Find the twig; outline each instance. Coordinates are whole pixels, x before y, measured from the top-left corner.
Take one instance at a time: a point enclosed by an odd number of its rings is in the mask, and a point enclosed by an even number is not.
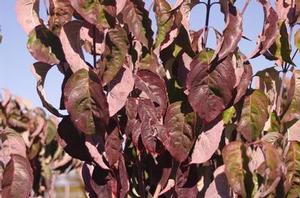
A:
[[[208,30],[210,16],[211,2],[211,0],[208,0],[206,6],[206,13],[205,26],[203,42],[203,48],[205,48],[207,43],[208,37],[208,32],[209,28]]]
[[[154,193],[153,198],[158,198],[161,191],[162,187],[160,183],[159,182]]]
[[[243,15],[247,8],[251,0],[246,0],[245,4],[244,4],[241,14],[242,12],[242,16]]]

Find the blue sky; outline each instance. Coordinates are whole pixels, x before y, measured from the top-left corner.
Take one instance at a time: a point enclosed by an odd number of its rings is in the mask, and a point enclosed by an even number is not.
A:
[[[0,45],[0,88],[7,88],[14,94],[28,100],[32,101],[34,106],[41,106],[41,103],[36,92],[36,82],[35,78],[31,72],[31,66],[35,61],[31,56],[26,48],[27,36],[20,26],[16,19],[15,6],[15,1],[11,0],[1,1],[0,8],[0,24],[3,37],[2,43]],[[243,52],[248,56],[255,47],[255,41],[262,28],[263,22],[263,12],[256,0],[252,0],[244,16],[244,29],[245,35],[252,40],[251,42],[244,40],[241,41],[239,45]],[[60,99],[60,87],[63,77],[56,69],[52,69],[46,79],[46,88],[47,96],[51,103],[58,107]],[[198,5],[193,10],[191,16],[191,28],[197,30],[203,27],[205,14],[204,6]],[[212,8],[211,15],[210,25],[216,27],[219,31],[223,30],[224,23],[222,14],[219,11],[219,6],[217,5]],[[265,61],[263,57],[250,60],[255,71],[264,68],[273,66],[271,62]],[[213,35],[211,32],[209,40],[209,47],[214,47],[213,40]],[[237,3],[237,7],[241,8],[245,0],[239,0]],[[149,7],[151,0],[146,0],[147,8]],[[169,2],[175,2],[173,0]]]

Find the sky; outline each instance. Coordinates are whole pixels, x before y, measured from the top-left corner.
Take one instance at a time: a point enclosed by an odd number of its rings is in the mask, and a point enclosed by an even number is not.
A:
[[[31,66],[35,61],[31,56],[26,47],[27,40],[27,36],[17,21],[15,10],[15,0],[1,0],[0,9],[0,23],[3,39],[0,45],[0,89],[3,88],[9,89],[14,95],[21,97],[32,102],[33,106],[41,106],[41,103],[36,91],[36,81],[34,76],[31,71]],[[255,48],[257,37],[261,31],[263,24],[263,10],[256,0],[252,0],[244,14],[244,36],[245,36],[253,41],[242,40],[239,45],[239,46],[244,54],[249,55]],[[46,79],[45,87],[48,99],[54,106],[58,107],[60,99],[61,91],[60,89],[63,76],[54,68],[50,70]],[[191,17],[191,29],[198,30],[204,26],[205,16],[205,10],[203,5],[198,5],[192,10]],[[215,5],[211,10],[210,25],[216,28],[221,32],[223,31],[224,25],[223,15],[219,12],[219,6]],[[263,57],[259,57],[251,60],[250,61],[255,71],[265,68],[274,66],[272,62],[265,61]],[[211,31],[209,38],[208,47],[215,48],[213,33]],[[245,1],[246,0],[237,0],[236,6],[241,9]],[[152,0],[146,0],[146,8],[149,8]],[[174,4],[174,0],[169,1]],[[155,30],[155,25],[152,26]],[[153,20],[153,13],[151,16]]]

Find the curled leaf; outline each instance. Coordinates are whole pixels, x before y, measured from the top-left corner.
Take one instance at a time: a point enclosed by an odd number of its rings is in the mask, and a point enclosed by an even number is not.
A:
[[[52,66],[48,64],[39,62],[35,62],[32,67],[32,71],[36,78],[37,82],[36,88],[39,96],[41,100],[44,107],[50,112],[55,115],[59,117],[62,117],[62,113],[61,115],[58,110],[52,105],[49,103],[46,97],[46,93],[44,89],[44,85],[47,73],[51,68]]]

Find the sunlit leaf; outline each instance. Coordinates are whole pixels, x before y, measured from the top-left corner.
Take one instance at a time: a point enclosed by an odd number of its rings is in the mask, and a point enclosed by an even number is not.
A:
[[[162,131],[166,134],[161,134],[161,136],[167,136],[163,138],[162,137],[162,142],[166,148],[170,153],[174,159],[175,159],[179,162],[183,162],[187,157],[189,153],[193,143],[193,138],[194,140],[192,129],[190,125],[186,123],[185,118],[185,116],[181,109],[182,107],[182,103],[180,102],[177,102],[173,103],[169,106],[165,116],[165,123],[166,131]]]
[[[265,53],[271,46],[275,41],[277,37],[278,33],[278,17],[276,12],[272,7],[269,1],[260,0],[259,2],[263,5],[264,15],[264,24],[262,32],[258,39],[256,48],[252,54],[251,57],[253,58]]]
[[[191,162],[189,163],[196,163],[198,164],[203,163],[209,160],[216,151],[218,149],[222,134],[224,128],[224,124],[223,120],[221,120],[213,126],[211,128],[207,129],[200,134],[195,144],[193,152],[191,156]]]
[[[244,172],[243,166],[245,155],[245,146],[240,142],[232,142],[229,144],[223,149],[222,154],[225,166],[225,173],[229,183],[231,187],[234,191],[235,192],[243,197],[246,197],[246,188],[244,180],[245,180],[245,170]]]
[[[16,3],[16,10],[17,18],[19,22],[23,28],[26,33],[28,34],[37,26],[41,24],[41,22],[39,16],[39,0],[17,0]]]
[[[290,83],[289,91],[292,99],[290,104],[287,110],[282,119],[283,122],[289,122],[295,119],[299,119],[300,113],[300,70],[295,70]]]
[[[174,22],[174,17],[169,11],[171,10],[171,6],[169,4],[166,0],[155,0],[154,2],[154,6],[153,8],[156,15],[157,27],[158,27],[156,35],[155,44],[155,48],[156,48],[162,44],[171,30]]]
[[[101,130],[103,130],[108,122],[109,114],[108,109],[108,105],[105,96],[103,92],[101,81],[93,71],[89,71],[84,69],[80,69],[71,76],[67,82],[64,89],[64,101],[67,109],[70,115],[71,119],[79,130],[87,134],[101,133]]]
[[[240,119],[238,124],[237,131],[241,133],[246,140],[250,142],[256,140],[260,135],[264,127],[265,123],[268,119],[269,115],[268,110],[269,101],[265,94],[261,91],[259,90],[254,90],[250,95],[246,97],[244,102]]]
[[[123,17],[124,22],[128,25],[129,29],[137,39],[137,40],[141,42],[144,46],[149,47],[151,46],[153,41],[152,36],[153,36],[153,32],[151,28],[151,20],[150,20],[148,11],[145,9],[145,5],[144,1],[140,0],[127,0],[127,2],[124,7],[122,11]]]
[[[112,87],[107,96],[107,100],[109,108],[109,112],[110,116],[112,116],[116,114],[121,108],[123,108],[131,91],[133,90],[134,84],[134,80],[133,75],[131,69],[124,65],[117,76],[112,82],[111,80],[110,86]]]
[[[122,67],[125,61],[125,57],[127,53],[128,47],[128,40],[126,32],[122,28],[118,27],[114,29],[110,29],[106,38],[106,44],[110,47],[104,52],[105,58],[104,56],[103,64],[104,70],[102,75],[103,83],[105,84],[111,81],[117,74]]]
[[[292,141],[289,146],[286,159],[287,171],[286,179],[285,184],[285,192],[287,193],[287,197],[291,198],[292,197],[296,197],[299,195],[300,191],[299,183],[300,179],[300,143],[295,141]]]
[[[72,71],[75,72],[81,69],[85,69],[88,70],[88,66],[85,62],[81,44],[80,39],[80,30],[82,26],[82,22],[78,21],[72,21],[67,23],[62,27],[62,28],[59,36],[62,44],[62,47],[65,53],[65,58],[66,60],[69,64]]]
[[[232,99],[232,92],[236,81],[233,66],[232,57],[228,56],[227,58],[217,65],[213,71],[208,71],[209,67],[208,63],[198,61],[192,68],[188,75],[186,85],[189,92],[188,98],[191,105],[198,115],[207,122],[214,120],[226,107]]]

